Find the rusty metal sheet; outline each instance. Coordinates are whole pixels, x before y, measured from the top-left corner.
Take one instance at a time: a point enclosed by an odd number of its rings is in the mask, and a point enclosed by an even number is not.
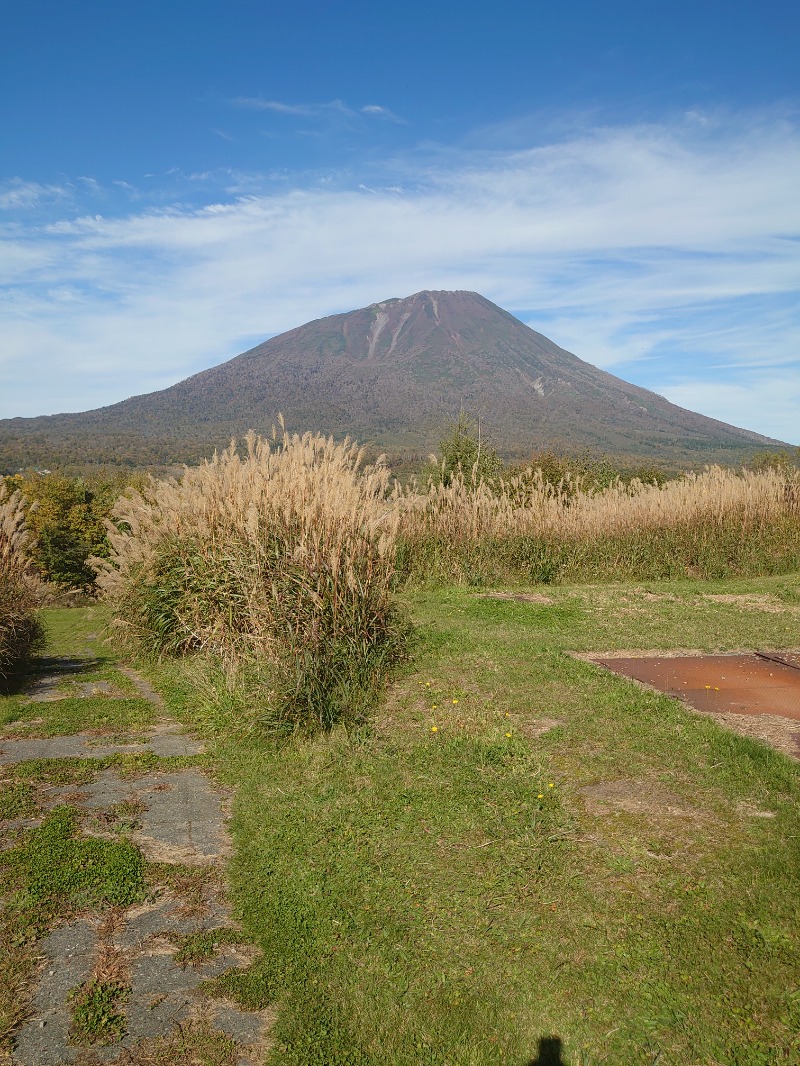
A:
[[[756,652],[759,657],[784,664],[800,671],[800,653],[783,651],[779,652]]]
[[[591,657],[593,661],[623,676],[633,678],[660,691],[683,699],[698,709],[714,713],[732,713],[746,715],[774,715],[800,721],[800,653],[750,653],[749,654],[636,658],[632,657]]]

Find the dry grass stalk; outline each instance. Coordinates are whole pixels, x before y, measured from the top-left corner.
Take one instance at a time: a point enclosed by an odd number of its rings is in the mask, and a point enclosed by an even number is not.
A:
[[[478,580],[628,577],[723,576],[727,573],[769,573],[800,566],[800,474],[790,470],[735,471],[715,466],[661,485],[617,482],[602,491],[586,490],[579,481],[550,485],[538,470],[510,480],[485,483],[459,473],[447,484],[431,482],[424,492],[413,488],[397,495],[406,568],[422,577],[428,572],[459,580]]]
[[[22,575],[31,569],[28,554],[32,538],[26,524],[27,502],[19,489],[10,492],[4,482],[0,479],[0,572],[5,578],[12,574]]]
[[[19,490],[9,492],[4,482],[0,479],[0,685],[5,686],[9,679],[21,666],[41,639],[42,631],[36,616],[36,581],[27,552],[31,546],[31,537],[26,525],[27,502]]]
[[[234,445],[197,467],[186,469],[181,480],[154,481],[143,491],[120,500],[108,531],[112,550],[108,562],[95,560],[100,588],[118,604],[119,622],[136,638],[159,653],[204,648],[221,653],[231,661],[248,654],[272,661],[289,661],[303,684],[320,664],[336,661],[336,670],[343,670],[343,659],[365,656],[384,646],[393,629],[392,579],[399,512],[389,498],[390,473],[383,462],[364,468],[362,450],[348,441],[337,443],[319,434],[291,435],[285,432],[270,442],[249,434],[244,455]]]
[[[693,473],[659,486],[635,481],[626,485],[619,481],[601,492],[585,491],[579,486],[553,486],[544,481],[539,471],[530,471],[527,476],[491,485],[481,482],[476,485],[461,473],[448,484],[432,483],[424,493],[412,490],[401,496],[401,532],[410,537],[433,534],[457,541],[522,535],[589,540],[604,536],[702,523],[722,524],[734,518],[746,527],[771,523],[780,518],[800,515],[800,480],[799,475],[775,470],[734,472],[714,465],[698,475]]]

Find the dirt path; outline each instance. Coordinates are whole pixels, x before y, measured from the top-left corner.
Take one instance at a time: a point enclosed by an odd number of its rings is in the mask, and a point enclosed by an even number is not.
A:
[[[158,698],[143,680],[126,672],[139,697],[159,703],[153,724],[129,737],[89,730],[55,736],[36,736],[44,719],[30,718],[0,732],[0,789],[8,797],[0,825],[2,854],[12,873],[38,834],[52,833],[57,818],[73,818],[74,829],[61,850],[94,840],[122,843],[145,871],[143,890],[118,905],[110,901],[84,907],[69,885],[70,905],[36,939],[18,1002],[18,1016],[5,1052],[5,1061],[27,1066],[116,1062],[135,1064],[254,1063],[263,1061],[270,1022],[269,1011],[246,1011],[221,995],[213,980],[229,971],[249,965],[258,954],[235,924],[226,895],[226,858],[230,851],[225,797],[190,757],[202,754],[202,746],[165,715]],[[51,660],[17,700],[26,705],[81,699],[122,699],[113,682],[75,680],[77,660]],[[25,795],[17,811],[8,798]],[[151,755],[148,766],[130,757]]]

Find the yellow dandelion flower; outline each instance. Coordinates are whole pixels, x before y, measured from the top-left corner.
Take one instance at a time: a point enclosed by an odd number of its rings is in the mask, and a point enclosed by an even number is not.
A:
[[[508,732],[504,735],[508,738],[510,738],[512,735],[512,733]]]
[[[459,703],[458,699],[454,699],[456,698],[452,699],[452,704],[455,705]]]
[[[431,727],[431,732],[436,733],[434,732],[438,732],[438,727],[434,725],[434,726]]]
[[[542,793],[539,793],[537,798],[541,799],[545,797],[544,796]]]
[[[434,710],[438,709],[438,705],[434,704],[432,706],[432,710]]]
[[[554,783],[548,783],[548,788],[552,788],[554,787]]]

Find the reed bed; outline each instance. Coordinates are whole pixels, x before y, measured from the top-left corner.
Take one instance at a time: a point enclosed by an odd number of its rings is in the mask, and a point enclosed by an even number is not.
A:
[[[585,489],[579,481],[566,480],[555,486],[534,469],[509,480],[482,481],[460,472],[448,482],[431,480],[423,493],[413,488],[396,496],[401,511],[399,565],[408,576],[480,583],[502,580],[537,581],[600,579],[650,579],[778,573],[800,568],[800,472],[795,470],[734,471],[716,466],[658,485],[635,480],[627,484],[619,481],[602,490]]]
[[[390,500],[390,472],[383,462],[364,467],[362,451],[348,441],[337,443],[319,434],[289,435],[284,431],[270,442],[249,434],[242,455],[235,445],[185,473],[181,479],[158,480],[118,501],[109,524],[110,559],[94,561],[101,590],[116,604],[116,625],[141,648],[158,655],[204,650],[214,654],[228,673],[269,689],[270,721],[296,729],[329,728],[336,720],[360,720],[385,676],[388,665],[402,653],[405,629],[392,592],[399,510]]]
[[[0,479],[0,689],[7,690],[41,640],[43,633],[37,614],[36,580],[32,572],[29,556],[31,536],[26,524],[27,502],[18,489],[10,493],[4,482]]]
[[[478,584],[572,580],[700,578],[777,573],[800,568],[800,472],[793,468],[738,472],[716,467],[661,484],[621,480],[599,490],[569,477],[554,485],[539,469],[489,481],[461,471],[401,490],[383,461],[365,467],[359,447],[316,434],[290,435],[283,430],[268,441],[249,434],[242,452],[234,445],[176,479],[156,480],[118,501],[108,526],[111,558],[94,560],[100,589],[116,604],[116,626],[140,649],[159,656],[203,651],[213,653],[207,682],[226,706],[245,710],[249,700],[267,706],[265,721],[294,729],[329,728],[336,720],[361,721],[393,663],[403,652],[407,633],[393,593],[399,580],[439,580]]]

